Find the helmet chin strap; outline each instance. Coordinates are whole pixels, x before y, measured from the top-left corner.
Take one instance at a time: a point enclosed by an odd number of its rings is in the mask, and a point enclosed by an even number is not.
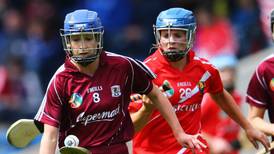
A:
[[[78,64],[84,67],[85,67],[94,62],[96,59],[88,61],[86,61],[74,60],[78,58],[79,57],[72,57],[73,61],[74,61]]]
[[[85,67],[92,63],[99,57],[101,53],[101,49],[97,49],[97,51],[95,55],[91,55],[87,57],[84,58],[80,56],[71,56],[72,60],[76,62],[76,63],[81,65],[81,66]]]
[[[166,57],[168,61],[172,62],[176,62],[184,58],[187,54],[187,53],[182,50],[164,50],[166,51],[162,51],[162,54]]]

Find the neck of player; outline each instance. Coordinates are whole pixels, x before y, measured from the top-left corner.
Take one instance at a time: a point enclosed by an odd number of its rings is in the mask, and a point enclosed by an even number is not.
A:
[[[91,63],[86,66],[83,66],[71,60],[72,62],[78,69],[81,73],[84,73],[88,75],[93,76],[94,72],[95,73],[99,66],[99,63],[100,59],[98,58],[93,62]]]
[[[171,66],[181,71],[183,70],[186,65],[188,60],[187,56],[185,56],[185,57],[178,61],[174,62],[168,62],[172,65]]]

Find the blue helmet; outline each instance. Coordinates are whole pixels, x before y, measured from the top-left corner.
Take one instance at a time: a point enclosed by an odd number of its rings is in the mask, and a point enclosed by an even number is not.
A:
[[[217,55],[211,58],[210,61],[217,69],[222,70],[226,68],[230,68],[235,69],[237,65],[238,61],[238,60],[236,56],[232,54],[219,54],[221,55]]]
[[[210,59],[209,59],[212,64],[220,71],[220,74],[224,88],[230,93],[235,89],[235,84],[237,69],[238,60],[236,56],[232,54],[220,54],[215,56]]]
[[[196,29],[196,23],[195,18],[192,11],[187,10],[182,8],[171,8],[169,9],[161,12],[158,16],[156,21],[156,25],[154,25],[154,33],[156,40],[157,45],[160,45],[160,31],[163,30],[182,30],[186,31],[186,39],[187,39],[185,43],[187,47],[183,50],[175,51],[162,51],[163,55],[165,55],[169,61],[177,61],[183,58],[189,51],[192,48]],[[185,42],[180,42],[183,43]]]
[[[67,14],[64,21],[64,29],[60,29],[60,33],[62,40],[64,49],[71,58],[76,62],[80,64],[86,65],[95,61],[99,56],[103,48],[103,36],[104,30],[97,12],[81,9]],[[95,53],[93,52],[95,54],[89,54],[88,56],[84,56],[74,55],[73,54],[71,46],[71,37],[79,34],[82,42],[83,44],[84,42],[83,36],[88,36],[91,38],[95,39],[98,44],[96,48],[80,49],[76,49],[79,50],[86,50],[89,52],[95,51]]]

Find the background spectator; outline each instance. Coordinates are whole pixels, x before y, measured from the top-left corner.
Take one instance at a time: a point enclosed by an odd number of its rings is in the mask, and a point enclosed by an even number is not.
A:
[[[42,99],[42,91],[39,78],[34,72],[27,71],[24,66],[23,59],[19,57],[15,57],[11,56],[9,59],[7,66],[2,66],[0,73],[1,79],[0,100],[0,123],[11,123],[17,119],[26,118],[32,118],[35,114],[38,107],[39,103]]]
[[[220,108],[210,97],[207,93],[203,99],[202,106],[202,129],[203,135],[205,135],[210,147],[212,154],[238,154],[241,147],[239,140],[240,127],[227,115]],[[237,60],[235,56],[231,55],[225,55],[221,54],[223,55],[218,55],[210,59],[214,66],[218,68],[220,73],[221,79],[225,89],[230,93],[235,100],[236,103],[240,106],[242,102],[242,98],[235,88]]]

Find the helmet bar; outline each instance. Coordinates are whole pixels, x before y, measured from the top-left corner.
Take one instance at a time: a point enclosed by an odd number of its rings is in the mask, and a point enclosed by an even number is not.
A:
[[[162,30],[166,30],[170,33],[171,30],[182,30],[186,31],[186,42],[180,42],[186,44],[186,48],[185,49],[181,49],[177,51],[163,51],[163,53],[171,52],[169,53],[171,54],[164,54],[168,59],[170,56],[167,55],[172,55],[171,57],[176,57],[177,54],[179,58],[183,58],[189,51],[192,48],[196,29],[196,25],[195,18],[192,12],[192,11],[187,10],[182,8],[171,8],[169,9],[161,12],[158,16],[156,21],[156,25],[154,25],[154,33],[156,41],[158,48],[160,45],[160,31]],[[178,57],[174,59],[178,60]],[[170,58],[173,59],[175,58]]]
[[[101,52],[103,48],[103,36],[104,30],[97,12],[91,11],[85,9],[81,9],[67,14],[64,23],[64,28],[60,30],[60,34],[61,36],[64,49],[72,60],[80,64],[86,65],[87,64],[91,63],[97,59],[100,55]],[[92,48],[87,45],[88,47],[82,48],[83,47],[84,47],[88,40],[92,39],[90,40],[94,39],[97,43],[97,46]],[[71,42],[74,41],[75,37],[76,37],[76,41],[81,41],[80,48],[76,48],[72,46]],[[75,54],[78,50],[80,52],[84,52],[87,53],[83,55]]]

